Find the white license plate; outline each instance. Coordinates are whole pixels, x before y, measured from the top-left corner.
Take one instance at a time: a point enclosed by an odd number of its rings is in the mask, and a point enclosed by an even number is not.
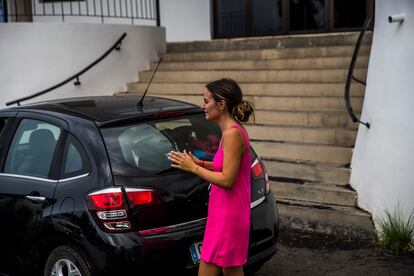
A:
[[[191,245],[189,249],[190,251],[191,257],[194,263],[198,263],[200,260],[201,251],[202,247],[202,242],[196,242]]]

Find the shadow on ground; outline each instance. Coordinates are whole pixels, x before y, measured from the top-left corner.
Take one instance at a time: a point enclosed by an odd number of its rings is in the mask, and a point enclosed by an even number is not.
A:
[[[279,275],[374,275],[414,275],[414,254],[407,254],[402,256],[398,256],[386,250],[381,249],[375,245],[369,240],[345,240],[336,238],[332,236],[295,231],[283,229],[280,234],[277,254],[263,266],[256,276]]]

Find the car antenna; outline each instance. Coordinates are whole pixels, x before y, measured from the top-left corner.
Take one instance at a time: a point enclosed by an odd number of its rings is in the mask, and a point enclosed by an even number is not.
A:
[[[156,67],[148,84],[145,90],[143,95],[137,105],[137,106],[141,106],[141,107],[143,106],[143,102],[144,98],[146,95],[148,89],[151,84],[154,77],[163,58],[161,57]]]

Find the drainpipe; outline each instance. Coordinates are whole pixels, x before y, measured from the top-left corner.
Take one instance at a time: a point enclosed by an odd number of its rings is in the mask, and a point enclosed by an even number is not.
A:
[[[403,23],[405,15],[403,12],[402,14],[392,15],[388,17],[388,22],[391,23],[401,23],[399,24]]]

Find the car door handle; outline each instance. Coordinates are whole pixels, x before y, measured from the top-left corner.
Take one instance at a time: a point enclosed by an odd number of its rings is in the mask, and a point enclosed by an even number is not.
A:
[[[26,195],[26,198],[34,202],[37,202],[42,203],[47,202],[46,197],[42,196],[38,196]]]

